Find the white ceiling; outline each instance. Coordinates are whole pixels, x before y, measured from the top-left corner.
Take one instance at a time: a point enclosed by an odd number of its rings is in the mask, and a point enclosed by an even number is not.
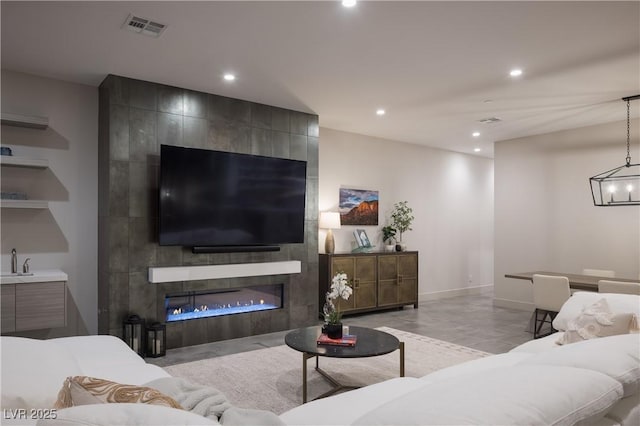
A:
[[[619,98],[640,93],[640,2],[440,2],[360,1],[354,9],[343,8],[339,1],[292,2],[1,2],[2,68],[96,86],[110,73],[319,114],[320,126],[469,153],[478,145],[484,150],[479,155],[492,156],[494,141],[625,119],[626,107]],[[169,25],[159,40],[120,29],[130,12]],[[227,70],[236,73],[238,79],[229,85],[220,78]],[[524,76],[513,80],[507,73],[515,66],[523,68]],[[504,120],[497,124],[481,124],[477,120],[495,116]],[[388,112],[381,118],[374,113],[381,106]],[[475,129],[483,134],[478,139],[470,136]]]

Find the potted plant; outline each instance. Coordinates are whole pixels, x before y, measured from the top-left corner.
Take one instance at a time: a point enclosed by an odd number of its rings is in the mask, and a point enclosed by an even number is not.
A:
[[[326,301],[323,308],[325,323],[323,330],[329,338],[337,339],[342,338],[342,325],[341,320],[342,314],[339,307],[333,302],[339,297],[345,300],[348,300],[352,293],[352,288],[349,286],[347,274],[343,272],[338,272],[332,279],[330,291],[326,293]]]
[[[385,251],[393,251],[394,249],[394,243],[393,245],[394,238],[397,232],[397,231],[393,226],[389,225],[386,226],[382,228],[383,237],[383,241],[385,244]]]
[[[399,233],[399,238],[398,243],[402,251],[406,250],[406,246],[402,242],[402,237],[403,233],[409,230],[412,230],[411,225],[415,217],[412,214],[412,208],[409,207],[407,201],[402,201],[394,204],[394,209],[391,214],[391,224]]]

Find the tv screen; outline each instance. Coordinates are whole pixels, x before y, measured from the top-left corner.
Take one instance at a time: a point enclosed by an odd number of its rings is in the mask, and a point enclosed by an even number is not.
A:
[[[159,245],[206,246],[239,246],[272,245],[304,242],[304,232],[306,176],[306,162],[302,161],[166,145],[161,145],[159,215]]]

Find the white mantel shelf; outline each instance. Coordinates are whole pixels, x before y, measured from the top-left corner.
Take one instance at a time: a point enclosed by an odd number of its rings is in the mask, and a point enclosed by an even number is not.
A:
[[[247,263],[239,264],[208,265],[198,266],[162,267],[149,268],[148,275],[148,279],[150,283],[175,282],[214,279],[259,276],[287,274],[296,274],[301,272],[301,261],[281,261],[279,262]]]
[[[53,269],[51,270],[33,270],[31,275],[13,274],[2,272],[0,279],[0,284],[12,284],[31,283],[68,281],[68,275],[61,270]]]

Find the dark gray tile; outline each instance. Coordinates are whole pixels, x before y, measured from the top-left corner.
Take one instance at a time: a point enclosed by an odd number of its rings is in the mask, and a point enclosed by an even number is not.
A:
[[[205,93],[188,90],[184,90],[184,115],[189,117],[206,118],[208,117],[207,112],[208,97]]]
[[[319,205],[318,194],[318,178],[309,176],[307,177],[306,194],[306,205],[305,218],[308,220],[317,220],[318,218]]]
[[[129,107],[120,105],[110,105],[109,110],[109,159],[114,160],[127,161],[129,158],[129,142],[130,138],[129,131]]]
[[[307,161],[308,156],[307,153],[307,136],[296,135],[292,134],[290,138],[290,158],[296,160]]]
[[[308,136],[313,137],[319,137],[319,125],[318,116],[316,115],[310,115],[307,122],[308,126],[308,130],[307,132]]]
[[[289,158],[290,154],[290,134],[288,133],[277,131],[272,131],[272,156],[280,158]]]
[[[290,116],[290,131],[292,134],[303,135],[307,136],[308,130],[308,114],[303,113],[295,111],[291,111]]]
[[[272,107],[271,118],[271,129],[273,130],[285,132],[290,134],[290,111],[282,108]]]
[[[148,282],[146,270],[143,272],[133,272],[129,274],[129,304],[132,310],[141,317],[144,318],[147,324],[158,321],[156,306],[156,286]]]
[[[209,119],[222,119],[247,124],[251,124],[251,102],[214,95],[209,95],[208,109]]]
[[[129,223],[129,251],[131,255],[129,259],[129,272],[147,272],[148,267],[156,265],[156,245],[157,238],[155,222],[154,218],[130,218]]]
[[[134,108],[130,108],[130,123],[129,127],[130,135],[130,142],[129,147],[130,153],[128,158],[132,161],[147,161],[148,155],[151,154],[157,155],[159,153],[156,138],[156,112]]]
[[[129,103],[131,107],[155,111],[157,108],[157,84],[144,81],[131,79],[129,82],[129,95],[130,99]]]
[[[127,217],[129,212],[128,199],[129,201],[129,166],[127,162],[121,161],[109,161],[109,210],[108,214],[111,216]]]
[[[267,105],[252,103],[251,106],[251,126],[263,129],[272,129],[272,107]]]
[[[158,210],[158,166],[152,164],[140,162],[129,162],[129,178],[128,185],[129,191],[128,198],[119,199],[128,201],[129,216],[138,218],[149,217],[156,217]],[[124,202],[120,204],[128,204]]]
[[[183,264],[183,248],[179,246],[158,246],[156,250],[156,260],[157,266],[179,266]]]
[[[307,175],[311,177],[317,177],[319,172],[318,163],[319,163],[318,142],[318,138],[312,137],[307,137]]]
[[[251,127],[244,125],[239,125],[231,121],[222,119],[212,119],[209,123],[207,148],[230,152],[247,153],[251,153]]]
[[[125,272],[121,272],[119,273],[109,273],[108,277],[109,291],[109,310],[110,314],[109,327],[111,329],[122,329],[122,321],[125,319],[129,312],[129,274]]]
[[[128,272],[129,268],[129,219],[126,217],[110,217],[108,226],[109,244],[109,272]]]
[[[175,87],[162,85],[158,87],[157,91],[158,95],[158,104],[157,108],[159,112],[163,112],[182,115],[184,111],[184,105],[183,89]]]
[[[101,88],[105,87],[108,91],[109,104],[125,105],[129,105],[129,83],[128,79],[112,75],[109,75],[105,80],[101,86]]]
[[[158,113],[157,120],[158,118],[158,134],[157,138],[158,142],[158,146],[165,144],[166,145],[175,145],[182,146],[180,145],[193,146],[183,141],[183,119],[182,115],[169,114],[165,113]]]
[[[206,119],[202,118],[189,117],[185,116],[183,119],[183,137],[184,145],[187,146],[199,148],[207,148],[208,122]]]
[[[272,131],[257,128],[253,128],[251,135],[251,154],[257,155],[270,156],[272,155]]]

